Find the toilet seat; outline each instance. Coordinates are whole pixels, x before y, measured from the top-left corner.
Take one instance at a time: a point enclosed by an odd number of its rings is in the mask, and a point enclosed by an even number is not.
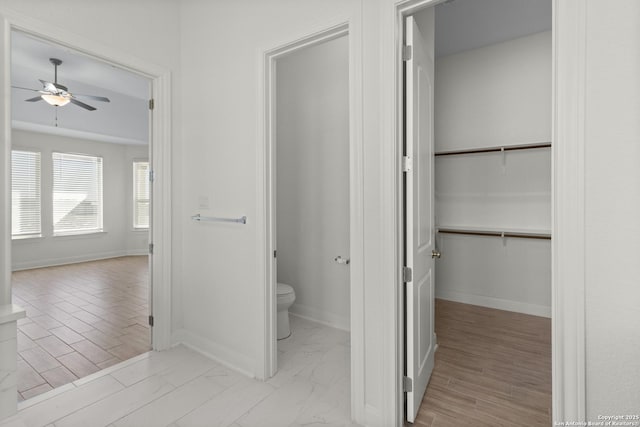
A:
[[[281,296],[285,295],[292,294],[294,293],[294,289],[289,285],[281,283],[277,283],[277,296]]]

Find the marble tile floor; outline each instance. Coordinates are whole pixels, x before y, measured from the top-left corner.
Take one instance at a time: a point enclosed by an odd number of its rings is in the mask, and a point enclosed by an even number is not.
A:
[[[54,390],[20,403],[18,414],[0,423],[0,427],[164,427],[231,427],[358,426],[350,422],[349,357],[349,333],[291,316],[292,336],[278,343],[279,372],[266,382],[249,378],[181,345],[167,351],[146,353]]]
[[[27,317],[19,320],[17,337],[18,345],[18,400],[28,399],[150,350],[150,330],[148,324],[148,258],[144,256],[128,256],[59,266],[17,271],[12,274],[13,302],[26,309]]]

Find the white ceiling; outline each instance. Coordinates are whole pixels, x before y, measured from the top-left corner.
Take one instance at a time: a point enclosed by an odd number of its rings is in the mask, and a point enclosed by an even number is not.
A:
[[[61,107],[53,107],[42,101],[32,103],[23,101],[36,96],[39,93],[12,88],[12,117],[14,128],[59,134],[116,143],[148,144],[148,102],[150,90],[150,81],[146,78],[97,60],[64,47],[48,43],[20,32],[12,31],[12,85],[41,90],[42,85],[38,80],[54,81],[54,68],[48,58],[58,58],[64,62],[58,67],[58,82],[68,87],[71,93],[107,96],[112,101],[108,103],[82,98],[78,99],[98,109],[94,111],[89,111],[71,104]]]
[[[552,22],[552,0],[454,0],[436,5],[436,57],[446,56],[465,51],[540,32],[551,30]]]

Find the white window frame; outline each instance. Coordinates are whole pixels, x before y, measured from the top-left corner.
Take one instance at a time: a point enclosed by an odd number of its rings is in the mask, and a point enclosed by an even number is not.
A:
[[[132,222],[134,231],[144,231],[149,229],[151,203],[150,199],[151,193],[151,189],[149,177],[150,164],[148,159],[134,159],[132,163]],[[147,173],[143,179],[145,179],[148,185],[147,199],[139,199],[137,194],[138,182],[138,177],[136,167],[136,165],[141,163],[147,165]],[[149,211],[148,215],[147,226],[142,226],[137,223],[137,216],[136,212],[138,203],[145,200],[147,202]]]
[[[100,233],[104,232],[104,160],[102,156],[93,154],[74,153],[55,151],[51,153],[52,169],[52,210],[53,232],[53,237],[62,236],[79,235]],[[56,227],[57,222],[55,218],[56,212],[56,199],[55,195],[56,191],[56,167],[55,165],[57,156],[63,156],[92,159],[99,160],[99,187],[96,200],[98,204],[97,215],[97,223],[96,227],[86,228],[69,229],[57,230]]]
[[[11,226],[11,240],[21,240],[42,237],[42,154],[40,150],[20,148],[17,147],[11,150],[11,174],[12,182],[11,191],[12,195],[11,218],[12,225]],[[37,171],[38,173],[36,186],[39,200],[38,209],[38,232],[22,233],[14,234],[13,229],[13,223],[16,217],[13,207],[13,203],[15,202],[13,185],[14,181],[14,175],[15,169],[13,161],[13,156],[15,152],[25,153],[29,153],[37,155],[37,164],[38,162]]]

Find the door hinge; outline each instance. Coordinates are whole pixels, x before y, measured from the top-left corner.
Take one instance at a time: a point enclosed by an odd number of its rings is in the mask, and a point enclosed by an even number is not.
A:
[[[154,316],[149,314],[148,319],[149,326],[153,327],[154,325]]]
[[[154,99],[149,99],[149,104],[148,102],[149,110],[154,110],[155,104],[155,103]]]
[[[149,254],[153,254],[154,252],[154,245],[155,244],[151,243],[149,245]]]
[[[403,392],[412,392],[413,390],[412,383],[412,379],[406,376],[403,377],[403,382],[402,386],[403,388]]]
[[[412,158],[408,156],[403,156],[402,161],[402,171],[404,172],[408,172],[412,170]]]
[[[154,182],[155,178],[155,171],[153,170],[149,170],[149,180],[150,182]]]
[[[402,59],[403,61],[407,61],[412,59],[412,46],[408,45],[404,45],[402,49]]]
[[[273,257],[276,258],[277,256],[277,252],[275,249],[273,252]]]
[[[411,282],[412,280],[412,269],[409,267],[403,267],[402,272],[402,276],[403,282]]]

